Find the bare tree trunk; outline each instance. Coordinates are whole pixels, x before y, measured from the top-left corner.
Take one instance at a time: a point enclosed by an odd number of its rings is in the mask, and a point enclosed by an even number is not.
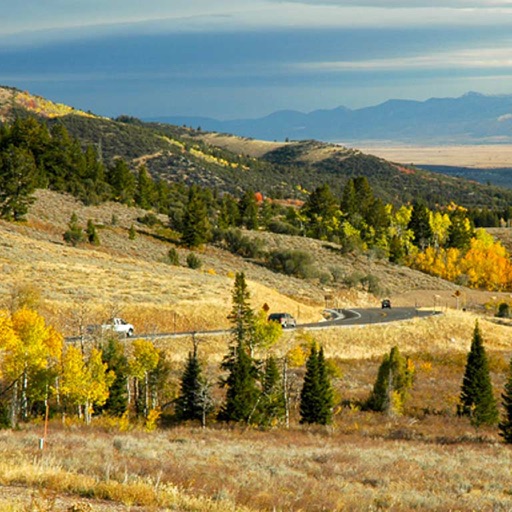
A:
[[[11,413],[11,428],[15,428],[17,424],[18,414],[18,382],[16,381],[13,386],[12,394]]]

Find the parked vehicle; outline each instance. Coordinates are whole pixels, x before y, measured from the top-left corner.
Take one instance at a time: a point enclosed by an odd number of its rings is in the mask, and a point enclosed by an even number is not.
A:
[[[383,309],[387,308],[391,308],[391,301],[389,299],[386,299],[382,300],[381,306]]]
[[[279,322],[282,327],[285,328],[296,327],[296,322],[295,318],[291,315],[287,313],[273,313],[268,316],[268,321],[272,321]]]
[[[98,332],[102,333],[108,331],[112,331],[130,338],[134,333],[134,326],[131,324],[120,318],[113,318],[103,324],[99,325],[91,325],[87,327],[87,333],[93,334]]]

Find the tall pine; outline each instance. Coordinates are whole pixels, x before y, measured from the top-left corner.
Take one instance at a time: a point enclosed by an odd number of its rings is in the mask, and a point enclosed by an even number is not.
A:
[[[263,426],[273,426],[283,421],[285,417],[286,409],[285,397],[281,375],[275,357],[269,357],[266,362],[264,372],[262,386],[262,393],[258,411],[259,420],[259,424]]]
[[[310,424],[314,423],[324,425],[331,423],[332,419],[333,396],[333,392],[326,366],[323,349],[317,350],[315,343],[311,348],[310,354],[306,362],[306,372],[303,385],[300,396],[300,422]]]
[[[181,378],[181,387],[180,394],[176,402],[176,414],[179,420],[200,420],[203,427],[206,426],[206,418],[213,408],[213,402],[210,396],[208,383],[202,375],[202,369],[201,364],[197,355],[197,349],[195,345],[193,352],[189,353],[186,367]]]
[[[492,425],[497,423],[499,415],[490,377],[488,362],[478,321],[476,321],[470,351],[468,354],[466,366],[461,389],[460,402],[458,408],[458,415],[468,416],[472,424],[477,427],[483,425]]]
[[[233,326],[232,333],[234,342],[222,363],[221,368],[229,373],[227,377],[221,380],[221,385],[227,388],[225,401],[217,417],[222,421],[249,422],[253,420],[260,397],[260,391],[257,385],[258,370],[251,354],[251,350],[254,334],[254,313],[249,304],[250,295],[247,286],[244,273],[237,273],[232,297],[233,305],[230,319]]]
[[[504,440],[508,444],[512,444],[512,358],[510,361],[508,377],[507,381],[504,388],[504,392],[502,394],[502,403],[504,410],[504,415],[502,420],[499,424],[499,431],[500,435]]]

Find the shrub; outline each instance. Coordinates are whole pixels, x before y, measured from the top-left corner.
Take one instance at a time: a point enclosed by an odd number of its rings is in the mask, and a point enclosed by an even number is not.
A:
[[[179,255],[177,251],[176,248],[172,247],[168,252],[168,261],[171,265],[180,266]]]
[[[501,302],[498,307],[498,311],[495,316],[501,318],[510,318],[510,307],[508,303],[504,302]]]
[[[142,224],[152,227],[158,224],[161,224],[160,220],[159,220],[155,214],[151,213],[148,213],[143,216],[137,218],[137,221]]]
[[[199,269],[202,265],[202,263],[201,259],[194,253],[192,252],[188,254],[186,262],[187,262],[187,266],[191,269]]]
[[[224,231],[217,231],[215,236],[218,241],[223,241],[225,245],[231,253],[236,254],[245,258],[257,258],[261,256],[263,252],[263,241],[256,239],[252,239],[245,235],[238,229],[229,229]]]
[[[281,234],[295,235],[296,236],[300,235],[300,229],[287,222],[280,220],[274,219],[269,222],[267,227],[270,232]]]
[[[268,257],[267,263],[270,268],[275,271],[305,279],[317,277],[318,271],[314,268],[313,263],[314,259],[310,253],[304,251],[294,250],[277,250],[271,252]]]

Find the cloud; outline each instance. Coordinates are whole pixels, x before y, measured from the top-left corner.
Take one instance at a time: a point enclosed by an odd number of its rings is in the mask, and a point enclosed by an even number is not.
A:
[[[295,64],[294,68],[315,73],[320,72],[359,71],[378,71],[435,70],[478,69],[495,69],[512,68],[512,54],[508,48],[489,48],[467,49],[454,51],[442,52],[406,57],[371,59],[366,59],[351,61],[312,62]]]
[[[497,122],[503,122],[507,121],[512,120],[512,114],[504,114],[506,115],[499,116],[497,120],[499,121]]]

